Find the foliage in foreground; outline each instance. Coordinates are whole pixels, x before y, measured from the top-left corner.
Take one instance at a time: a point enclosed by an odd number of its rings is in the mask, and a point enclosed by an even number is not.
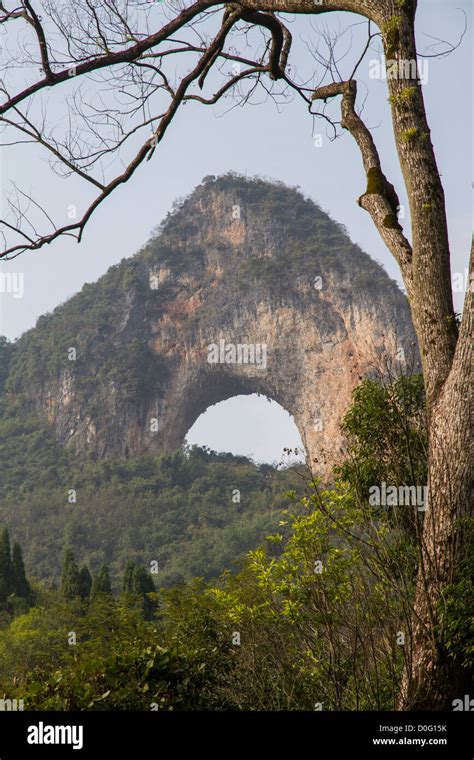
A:
[[[131,561],[122,567],[122,593],[113,597],[105,567],[92,579],[68,551],[64,554],[61,591],[54,592],[39,584],[35,606],[0,629],[0,691],[5,697],[25,700],[25,709],[258,710],[339,710],[394,709],[403,660],[410,656],[410,621],[418,558],[413,526],[424,517],[420,512],[405,519],[389,510],[372,507],[362,493],[363,475],[376,465],[376,474],[369,477],[390,481],[403,476],[410,485],[410,468],[424,472],[421,417],[423,400],[418,378],[400,380],[397,387],[382,393],[368,380],[359,389],[346,421],[349,451],[334,486],[325,488],[312,479],[303,498],[292,495],[292,505],[279,515],[279,524],[263,545],[249,552],[239,572],[226,571],[218,581],[195,580],[155,591],[151,575]],[[468,623],[473,594],[472,570],[467,563],[461,567],[446,596],[439,635],[450,655],[468,669],[473,663],[472,631]],[[401,435],[385,429],[389,418],[393,426],[402,418]],[[385,451],[387,435],[395,462]],[[415,400],[407,414],[407,397]]]
[[[315,483],[312,493],[283,521],[291,524],[287,541],[280,532],[270,537],[269,544],[285,542],[279,557],[262,547],[250,553],[240,574],[225,574],[218,585],[196,582],[151,594],[158,608],[153,620],[145,620],[136,594],[123,594],[117,599],[106,593],[97,593],[85,602],[77,595],[65,599],[64,590],[69,588],[68,576],[64,577],[62,598],[51,592],[42,592],[37,607],[16,618],[0,635],[0,688],[11,698],[23,698],[31,709],[313,709],[318,702],[325,709],[363,709],[372,706],[383,708],[392,705],[401,661],[401,651],[396,638],[398,622],[404,610],[398,593],[402,582],[401,553],[405,570],[408,566],[404,539],[388,541],[388,529],[356,506],[347,488],[319,492]],[[380,552],[384,551],[384,563],[399,568],[396,584],[380,570]],[[349,537],[356,531],[363,542],[354,546]],[[377,555],[371,546],[377,541]]]

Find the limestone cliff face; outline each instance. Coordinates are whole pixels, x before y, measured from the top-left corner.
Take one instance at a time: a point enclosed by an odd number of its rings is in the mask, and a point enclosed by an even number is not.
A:
[[[44,318],[17,345],[6,391],[29,410],[46,415],[54,424],[60,441],[79,452],[97,456],[137,454],[147,449],[173,449],[179,447],[192,424],[208,406],[235,395],[259,392],[277,401],[293,415],[309,455],[323,473],[336,458],[341,444],[339,423],[350,402],[351,392],[362,376],[375,372],[386,361],[402,364],[415,353],[415,340],[406,299],[382,269],[348,239],[343,229],[296,191],[278,184],[229,176],[207,179],[165,221],[158,232],[137,255],[110,269],[101,279]]]

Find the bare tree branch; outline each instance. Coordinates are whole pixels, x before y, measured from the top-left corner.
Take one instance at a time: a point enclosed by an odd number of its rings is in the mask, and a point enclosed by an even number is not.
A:
[[[408,291],[410,291],[412,279],[411,270],[412,253],[410,244],[404,235],[398,220],[399,200],[394,188],[382,171],[380,157],[371,133],[355,111],[355,103],[357,92],[357,84],[354,79],[344,82],[338,82],[318,88],[313,94],[312,100],[326,100],[335,96],[342,95],[341,109],[342,115],[341,125],[351,133],[359,148],[367,177],[367,188],[365,193],[359,197],[358,202],[360,206],[369,212],[381,236],[399,264]]]

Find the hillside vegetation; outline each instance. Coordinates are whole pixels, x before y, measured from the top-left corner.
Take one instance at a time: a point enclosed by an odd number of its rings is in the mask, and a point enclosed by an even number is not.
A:
[[[199,576],[209,579],[235,566],[240,557],[259,543],[278,523],[281,510],[290,504],[286,493],[299,483],[296,471],[276,469],[268,465],[259,466],[244,457],[222,454],[196,447],[166,455],[148,455],[123,461],[111,460],[78,462],[56,443],[52,430],[46,423],[34,418],[25,419],[10,409],[0,419],[0,457],[3,465],[0,492],[0,525],[5,524],[25,547],[25,560],[32,576],[53,582],[59,579],[62,548],[69,545],[95,570],[103,561],[109,565],[113,584],[129,559],[145,564],[158,563],[160,584],[167,585]]]
[[[2,519],[9,518],[11,531],[0,530],[0,690],[7,699],[23,699],[26,709],[93,710],[382,710],[395,708],[403,660],[410,657],[407,623],[416,575],[417,557],[415,534],[424,514],[408,507],[402,510],[370,505],[366,490],[374,480],[410,484],[426,475],[423,384],[417,376],[398,380],[388,387],[367,379],[358,388],[344,424],[348,448],[331,489],[308,477],[301,496],[294,491],[281,502],[277,491],[295,480],[301,485],[300,473],[256,466],[244,459],[197,449],[142,462],[89,464],[83,469],[71,469],[51,442],[50,433],[36,422],[22,423],[3,413],[2,457],[10,441],[10,462],[2,496]],[[461,566],[444,599],[442,619],[447,652],[467,674],[473,664],[469,610],[473,602],[472,566]],[[93,511],[83,510],[80,520],[68,522],[64,537],[75,541],[75,551],[68,545],[58,558],[56,543],[45,543],[45,567],[62,564],[56,589],[32,577],[31,559],[25,576],[22,553],[40,556],[40,544],[61,518],[59,499],[64,472],[75,473],[78,490]],[[229,489],[237,485],[250,501],[234,507],[251,544],[260,530],[273,530],[246,554],[237,571],[227,570],[218,578],[215,547],[222,546],[221,567],[247,549],[232,515],[225,520]],[[163,571],[154,576],[146,562],[126,559],[132,535],[146,543],[146,531],[154,539],[153,554],[164,550]],[[112,516],[101,554],[94,529],[103,530],[105,510]],[[193,530],[178,541],[171,531],[192,519]],[[176,583],[177,576],[190,577],[196,565],[207,578]],[[47,500],[47,484],[55,481],[56,506]],[[111,585],[107,557],[114,563],[115,585]],[[265,513],[271,503],[276,508],[273,515]],[[166,532],[172,540],[159,544]],[[86,558],[96,563],[91,573]],[[120,523],[128,509],[130,520]],[[152,504],[158,505],[155,523]]]

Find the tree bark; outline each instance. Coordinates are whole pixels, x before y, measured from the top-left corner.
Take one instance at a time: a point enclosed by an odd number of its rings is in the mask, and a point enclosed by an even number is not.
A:
[[[444,193],[431,141],[421,87],[416,73],[415,0],[396,3],[389,1],[379,3],[376,15],[371,12],[370,3],[361,3],[360,11],[379,24],[383,38],[394,135],[410,206],[412,239],[411,247],[393,213],[398,200],[395,190],[384,175],[377,149],[370,133],[355,111],[356,82],[342,82],[322,87],[314,93],[313,99],[342,95],[342,126],[350,131],[359,147],[367,175],[367,190],[359,199],[359,205],[369,212],[379,232],[399,264],[406,287],[421,356],[427,397],[428,437],[428,494],[419,550],[419,566],[403,674],[398,704],[399,709],[452,709],[452,700],[463,696],[467,688],[465,671],[447,655],[439,614],[446,588],[454,579],[465,552],[461,519],[470,513],[471,469],[469,463],[469,338],[472,327],[472,304],[467,293],[462,327],[459,336],[453,307],[448,236]]]
[[[468,514],[472,474],[469,461],[469,338],[472,325],[472,312],[469,292],[467,293],[462,327],[458,338],[452,299],[449,246],[444,194],[430,137],[421,84],[397,77],[388,80],[395,139],[409,200],[412,228],[412,260],[410,304],[420,349],[427,396],[428,426],[428,497],[422,533],[417,584],[413,607],[411,650],[407,658],[401,686],[399,705],[402,709],[452,709],[452,699],[464,695],[465,671],[448,658],[439,614],[445,589],[455,578],[457,568],[464,557],[464,544],[460,518]],[[414,26],[415,6],[407,5],[385,23],[384,46],[387,60],[395,60],[398,72],[406,62],[417,61]]]
[[[464,696],[470,689],[470,673],[447,657],[443,631],[438,621],[446,587],[456,579],[456,571],[465,557],[463,518],[472,516],[472,467],[470,457],[470,341],[472,333],[472,293],[467,292],[462,325],[451,370],[430,412],[428,460],[429,467],[428,500],[429,506],[424,519],[418,576],[413,608],[412,633],[399,696],[399,709],[452,709],[453,700]]]

